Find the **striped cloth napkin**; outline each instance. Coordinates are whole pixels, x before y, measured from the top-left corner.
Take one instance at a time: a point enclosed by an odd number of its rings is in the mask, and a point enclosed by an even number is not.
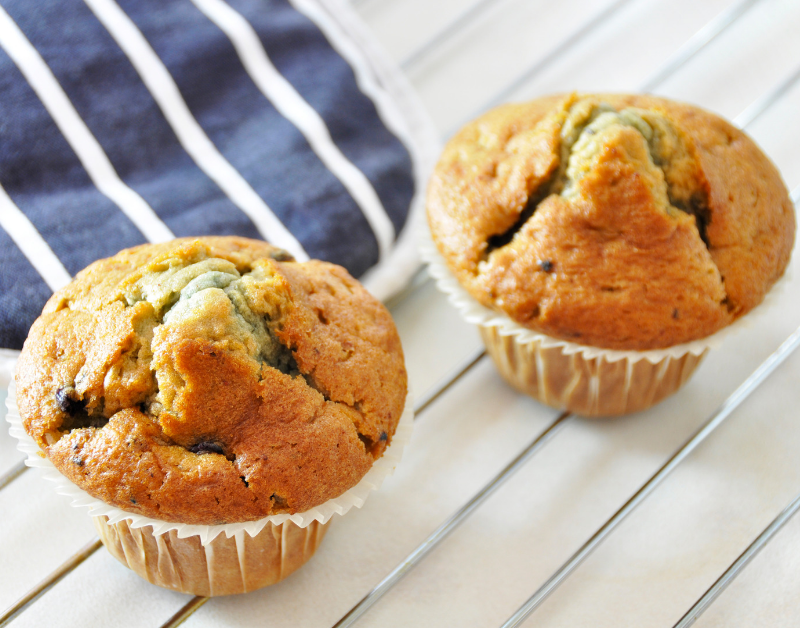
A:
[[[1,380],[8,378],[9,366],[48,297],[90,262],[137,244],[203,234],[233,234],[268,240],[292,252],[297,259],[321,258],[343,265],[383,299],[405,283],[417,264],[411,224],[425,177],[438,150],[434,132],[405,80],[377,48],[347,3],[337,0],[0,0],[0,359]]]

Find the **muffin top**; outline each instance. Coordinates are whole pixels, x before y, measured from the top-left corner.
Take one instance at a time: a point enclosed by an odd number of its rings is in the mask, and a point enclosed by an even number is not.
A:
[[[295,263],[286,252],[262,242],[234,237],[205,237],[137,247],[90,265],[67,286],[53,295],[32,327],[19,360],[16,378],[19,410],[25,428],[60,471],[89,494],[119,508],[158,519],[193,524],[231,523],[258,519],[271,514],[303,512],[353,487],[388,446],[404,408],[407,380],[399,337],[387,310],[341,267],[318,261]]]
[[[695,107],[651,96],[572,94],[499,107],[466,126],[448,143],[432,177],[426,198],[431,235],[452,272],[475,299],[529,328],[560,339],[608,349],[639,350],[662,348],[706,337],[755,307],[787,268],[795,233],[794,209],[776,167],[745,134],[717,116]]]

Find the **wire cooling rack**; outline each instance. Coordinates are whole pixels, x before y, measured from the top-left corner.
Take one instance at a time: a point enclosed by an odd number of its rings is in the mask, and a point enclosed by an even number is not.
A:
[[[85,514],[60,502],[34,472],[27,472],[4,434],[0,462],[0,570],[0,625],[121,625],[408,626],[603,626],[795,626],[800,619],[800,524],[792,516],[800,506],[800,482],[797,378],[800,310],[793,272],[754,324],[711,354],[685,389],[661,405],[637,416],[595,422],[550,410],[509,390],[493,371],[474,331],[459,319],[422,270],[406,291],[389,303],[403,337],[411,381],[418,392],[416,433],[398,473],[361,511],[336,522],[317,556],[302,570],[279,585],[243,597],[209,600],[157,590],[118,566],[100,547]],[[800,152],[797,147],[800,94],[800,7],[793,1],[762,0],[702,2],[642,0],[543,2],[528,0],[443,0],[434,7],[422,0],[353,0],[353,6],[410,78],[445,139],[470,118],[500,102],[565,90],[648,91],[703,105],[732,119],[756,139],[782,170],[796,205],[800,199]]]

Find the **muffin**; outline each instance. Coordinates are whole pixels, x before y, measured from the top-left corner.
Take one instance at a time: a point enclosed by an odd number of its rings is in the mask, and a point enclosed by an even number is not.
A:
[[[92,264],[50,299],[32,327],[20,357],[16,377],[17,403],[23,426],[56,469],[89,495],[131,515],[200,529],[261,521],[263,530],[253,538],[219,536],[206,548],[197,536],[186,539],[174,528],[164,536],[123,521],[109,524],[96,517],[104,541],[115,556],[158,584],[201,595],[235,593],[273,583],[303,563],[313,552],[325,531],[317,522],[302,531],[291,521],[272,523],[325,504],[357,485],[391,443],[406,401],[407,379],[400,342],[389,313],[341,267],[318,261],[295,263],[286,252],[262,242],[234,237],[204,237],[136,247]]]
[[[745,134],[717,116],[693,106],[644,95],[571,95],[499,107],[466,126],[448,143],[433,174],[427,194],[428,221],[435,249],[434,273],[458,282],[447,290],[489,312],[480,319],[480,331],[500,371],[516,387],[553,406],[588,415],[610,415],[644,409],[678,389],[705,354],[709,339],[758,305],[788,265],[795,232],[794,209],[776,167]]]

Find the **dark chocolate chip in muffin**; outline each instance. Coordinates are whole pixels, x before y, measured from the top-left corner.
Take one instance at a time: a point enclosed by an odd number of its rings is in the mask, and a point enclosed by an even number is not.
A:
[[[270,500],[272,500],[276,508],[284,508],[288,505],[286,499],[279,495],[274,493],[270,496]]]
[[[205,454],[212,453],[221,455],[225,455],[222,446],[217,443],[209,441],[203,441],[189,447],[189,451],[196,454]]]
[[[84,404],[78,395],[73,385],[66,385],[57,389],[55,396],[57,404],[62,411],[70,415],[73,415],[84,409]]]

